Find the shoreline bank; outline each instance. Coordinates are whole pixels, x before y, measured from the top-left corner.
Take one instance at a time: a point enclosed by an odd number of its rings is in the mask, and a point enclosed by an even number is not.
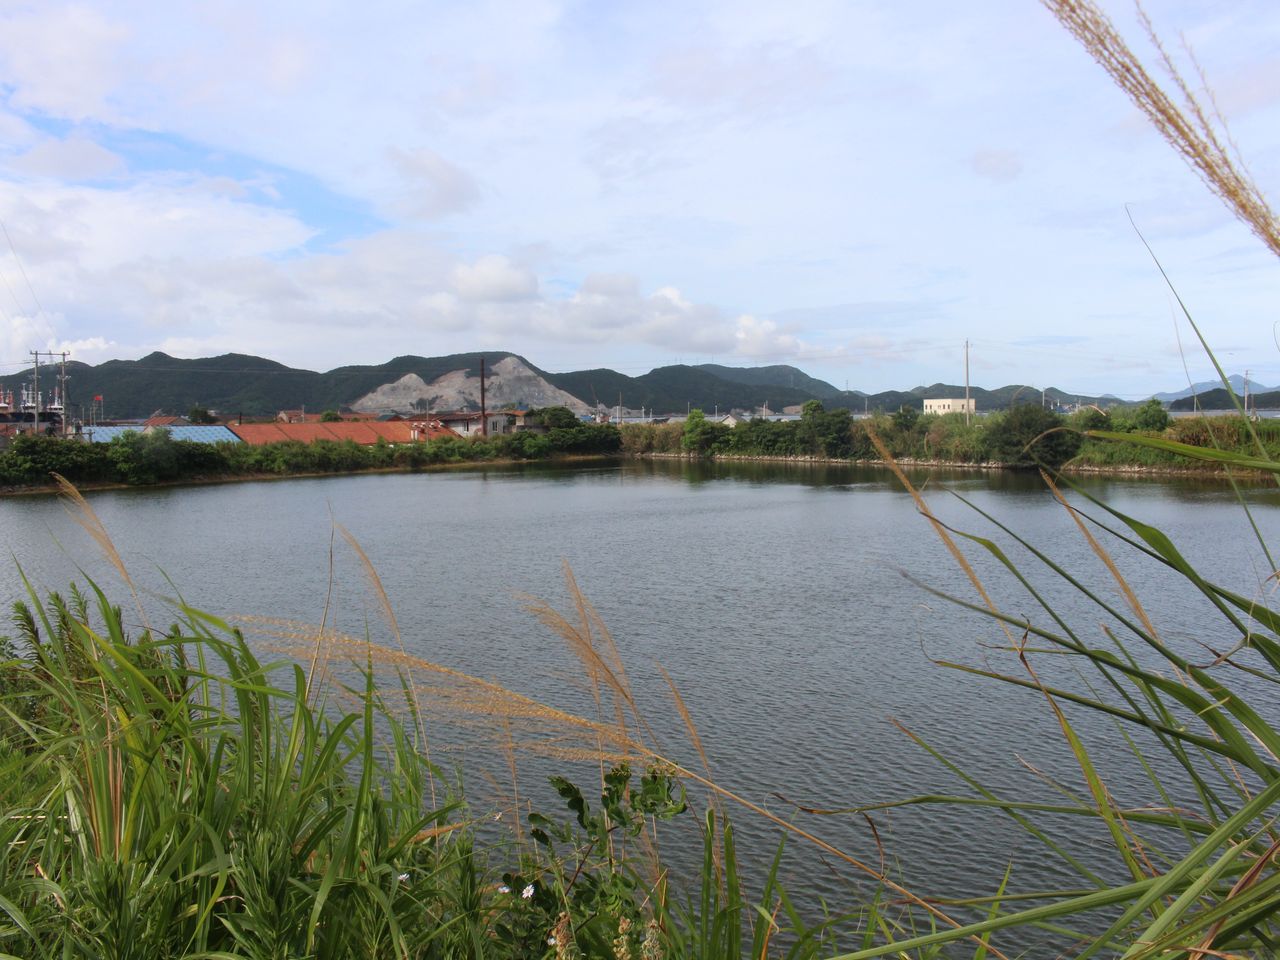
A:
[[[879,459],[848,460],[807,456],[717,456],[706,458],[686,453],[647,452],[637,453],[571,455],[541,460],[501,460],[463,461],[422,466],[380,467],[349,471],[310,471],[280,474],[260,473],[226,476],[199,476],[147,484],[130,484],[114,481],[87,481],[75,485],[82,492],[147,489],[372,475],[427,473],[552,464],[586,463],[620,459],[674,460],[709,463],[770,463],[812,466],[840,466],[888,468],[887,462]],[[1213,465],[1180,468],[1143,465],[1115,465],[1073,464],[1069,462],[1058,469],[1064,474],[1137,479],[1186,479],[1226,484],[1231,481],[1224,472]],[[919,470],[943,470],[985,472],[1028,472],[996,462],[979,463],[901,458],[897,460],[898,466]],[[57,495],[60,487],[52,482],[46,484],[0,488],[0,499]],[[1269,478],[1263,471],[1235,473],[1234,479],[1255,483]]]
[[[1185,467],[1167,467],[1136,464],[1114,465],[1077,464],[1069,461],[1057,469],[1062,473],[1123,478],[1178,479],[1199,479],[1228,483],[1228,475],[1215,464],[1192,465]],[[647,452],[623,454],[631,459],[682,460],[693,462],[770,463],[822,466],[889,467],[885,460],[878,459],[845,459],[810,456],[771,456],[763,455],[741,456],[719,454],[706,458],[686,453]],[[1036,472],[1036,468],[1020,468],[994,461],[979,463],[902,457],[896,459],[897,465],[908,468],[986,472]],[[1262,471],[1240,471],[1233,475],[1236,480],[1258,481],[1267,479],[1268,474]]]
[[[74,484],[79,492],[94,492],[116,490],[140,490],[194,486],[205,486],[255,482],[271,482],[292,480],[415,473],[425,474],[458,470],[472,470],[490,468],[573,463],[617,459],[619,455],[585,455],[568,455],[538,460],[524,460],[504,459],[461,461],[417,466],[389,466],[347,471],[311,471],[282,473],[258,473],[216,476],[200,476],[142,484],[131,484],[115,481],[86,481]],[[62,491],[56,482],[37,485],[0,487],[0,499],[56,495]]]

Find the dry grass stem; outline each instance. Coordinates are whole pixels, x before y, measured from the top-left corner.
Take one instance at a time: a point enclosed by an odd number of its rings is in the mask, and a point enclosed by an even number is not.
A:
[[[1042,0],[1045,6],[1076,39],[1201,178],[1274,254],[1280,255],[1280,223],[1234,147],[1224,121],[1208,93],[1203,95],[1209,100],[1208,108],[1192,89],[1157,36],[1147,15],[1138,5],[1140,20],[1175,90],[1176,99],[1153,78],[1104,13],[1090,0]]]
[[[1127,604],[1149,635],[1155,642],[1160,642],[1159,633],[1146,612],[1137,595],[1121,572],[1109,553],[1087,527],[1077,511],[1069,504],[1047,472],[1041,471],[1041,475],[1056,500],[1060,503],[1070,516],[1096,556],[1100,559],[1116,583]]]
[[[137,589],[116,547],[99,517],[76,487],[59,474],[53,473],[63,505],[71,517],[93,540],[127,586],[144,628],[151,630]]]
[[[398,622],[388,596],[374,565],[357,540],[343,525],[334,523],[335,528],[356,554],[361,562],[362,568],[375,594],[380,609],[402,654],[407,655]],[[415,736],[418,740],[418,746],[429,763],[430,759],[430,746],[414,681],[411,665],[406,667],[407,685],[414,707],[413,727]],[[435,801],[434,780],[430,786],[433,803]]]
[[[456,719],[460,714],[481,717],[488,721],[482,729],[495,730],[494,719],[510,722],[513,728],[536,736],[516,741],[516,749],[569,760],[617,762],[639,758],[662,765],[671,773],[706,788],[712,795],[746,809],[882,883],[896,895],[925,910],[942,923],[957,929],[962,924],[937,906],[892,880],[883,872],[756,803],[663,755],[614,725],[569,713],[518,693],[493,682],[354,637],[331,633],[327,642],[337,658],[344,657],[355,665],[402,670],[410,666],[416,669],[423,702],[440,706]],[[276,639],[314,638],[315,628],[288,621],[257,619],[244,621],[267,636]],[[276,647],[277,651],[295,656],[310,649],[310,645],[293,643]],[[1006,955],[989,945],[988,954],[1006,960]],[[562,616],[551,622],[568,624]],[[574,637],[582,636],[571,627]]]
[[[873,427],[868,426],[868,434],[880,456],[914,500],[919,513],[926,518],[953,558],[965,574],[988,609],[999,617],[1000,611],[986,590],[981,580],[942,522],[933,515],[922,496],[908,478]],[[999,621],[1011,647],[1015,647],[1017,643],[1008,625]]]

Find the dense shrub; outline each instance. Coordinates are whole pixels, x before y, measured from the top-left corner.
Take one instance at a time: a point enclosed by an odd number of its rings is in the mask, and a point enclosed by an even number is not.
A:
[[[628,425],[620,430],[622,452],[631,455],[640,455],[652,453],[661,453],[667,454],[683,452],[682,443],[683,425],[679,423],[671,423],[657,424],[650,423]]]
[[[550,430],[547,434],[526,433],[467,439],[451,436],[413,445],[392,445],[383,440],[373,445],[359,445],[352,441],[282,442],[256,446],[242,443],[207,444],[173,439],[167,430],[129,431],[104,444],[49,436],[19,435],[0,454],[0,486],[45,485],[55,473],[73,482],[114,482],[143,485],[206,477],[266,474],[343,473],[382,468],[418,468],[449,462],[540,459],[563,454],[612,455],[622,450],[622,436],[615,426],[577,424],[570,427]]]
[[[1022,404],[1014,407],[998,418],[993,418],[986,428],[986,446],[992,457],[1010,466],[1021,468],[1041,466],[1057,467],[1077,453],[1080,445],[1080,434],[1066,428],[1064,417],[1034,404]]]
[[[711,456],[721,444],[727,440],[730,428],[726,424],[708,420],[702,410],[694,408],[689,414],[684,424],[682,436],[682,446],[685,451],[695,456]]]
[[[112,480],[114,468],[105,445],[63,440],[55,437],[25,434],[15,437],[0,456],[0,484],[17,485],[47,482],[51,473],[88,480]]]
[[[1170,416],[1160,401],[1153,398],[1140,405],[1115,408],[1109,415],[1110,425],[1101,429],[1110,429],[1119,432],[1131,432],[1135,431],[1154,432],[1164,431],[1170,423]]]

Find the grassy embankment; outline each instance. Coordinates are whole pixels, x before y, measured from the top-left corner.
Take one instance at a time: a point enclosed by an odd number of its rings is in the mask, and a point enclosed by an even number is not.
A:
[[[844,411],[812,407],[800,421],[776,422],[754,421],[731,428],[701,421],[691,428],[683,424],[629,425],[622,429],[622,450],[627,454],[759,459],[844,460],[884,462],[877,441],[899,462],[1027,468],[1045,465],[1066,470],[1095,470],[1121,472],[1222,474],[1223,466],[1213,461],[1190,459],[1173,447],[1123,441],[1163,439],[1174,445],[1212,447],[1249,457],[1258,455],[1259,443],[1268,456],[1280,456],[1280,420],[1248,424],[1243,416],[1173,419],[1151,405],[1103,413],[1092,408],[1066,418],[1032,407],[974,417],[967,425],[963,414],[923,415],[909,411],[854,420]]]
[[[350,442],[281,443],[258,446],[227,444],[210,445],[170,439],[166,431],[132,434],[103,445],[46,437],[21,436],[0,454],[0,489],[53,491],[55,473],[84,488],[429,469],[447,466],[617,455],[885,462],[876,447],[877,438],[895,460],[912,463],[1027,468],[1048,465],[1066,469],[1116,472],[1221,474],[1224,468],[1214,461],[1189,459],[1171,449],[1104,439],[1102,433],[1116,433],[1256,455],[1256,437],[1270,456],[1280,454],[1280,421],[1264,421],[1249,428],[1242,417],[1168,420],[1160,429],[1143,429],[1128,410],[1105,415],[1092,410],[1066,419],[1034,409],[988,414],[967,424],[962,415],[922,416],[906,413],[853,421],[844,410],[827,411],[817,408],[806,420],[779,423],[751,422],[732,429],[703,422],[692,429],[683,424],[592,426],[489,438],[445,439],[409,446],[360,446]]]

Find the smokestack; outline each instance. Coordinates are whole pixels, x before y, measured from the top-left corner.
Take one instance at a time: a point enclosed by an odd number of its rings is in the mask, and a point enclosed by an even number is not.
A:
[[[485,359],[481,357],[480,362],[480,380],[481,402],[481,436],[487,436],[486,383]]]

